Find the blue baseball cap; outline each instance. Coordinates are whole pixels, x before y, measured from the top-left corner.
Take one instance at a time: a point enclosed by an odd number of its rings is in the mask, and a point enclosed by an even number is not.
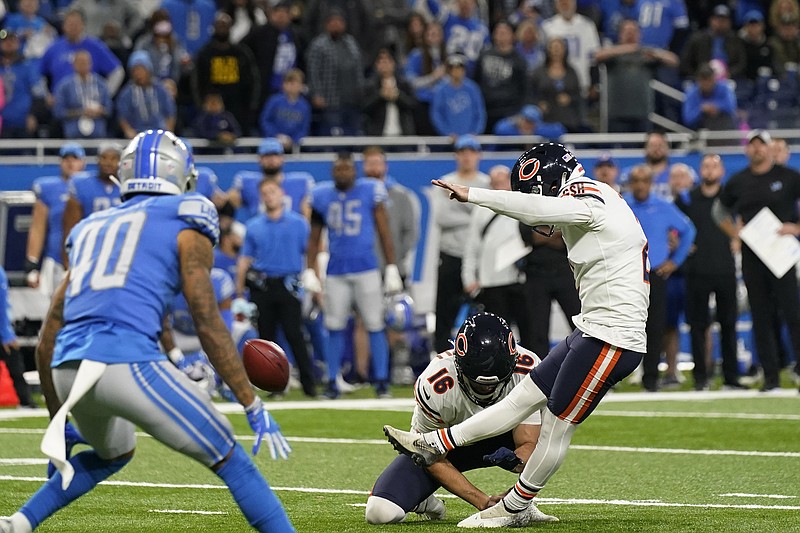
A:
[[[59,152],[59,156],[62,158],[69,156],[72,156],[79,159],[85,159],[86,156],[84,148],[79,144],[75,142],[68,142],[61,146]]]
[[[594,167],[606,166],[610,166],[615,167],[617,166],[610,154],[606,153],[600,156],[594,163]]]
[[[542,118],[542,114],[540,108],[534,105],[525,105],[521,111],[521,115],[527,120],[533,122],[541,122]]]
[[[750,10],[746,12],[743,18],[744,23],[757,22],[763,22],[764,18],[763,14],[758,10]]]
[[[468,135],[462,135],[457,138],[454,145],[454,150],[459,151],[465,149],[470,149],[476,151],[481,151],[481,146],[478,140],[475,136],[467,134]]]
[[[260,144],[258,148],[258,155],[260,156],[267,155],[284,154],[284,149],[282,144],[277,139],[273,138],[265,138]]]
[[[128,68],[132,69],[136,66],[140,65],[145,67],[148,71],[153,72],[153,64],[151,59],[149,53],[143,50],[139,50],[132,53],[128,61]]]

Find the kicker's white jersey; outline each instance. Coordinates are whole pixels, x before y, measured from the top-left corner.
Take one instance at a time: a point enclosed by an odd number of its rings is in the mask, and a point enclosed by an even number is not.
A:
[[[576,327],[587,334],[621,348],[644,353],[646,349],[646,325],[649,302],[649,261],[647,255],[647,240],[636,217],[617,191],[605,184],[582,176],[567,182],[556,197],[541,196],[517,192],[470,189],[469,202],[487,207],[531,225],[553,225],[561,229],[581,302],[581,313],[573,318]]]
[[[447,351],[436,356],[417,379],[415,386],[415,395],[416,403],[411,423],[411,430],[422,433],[452,426],[462,422],[484,409],[470,400],[462,390],[458,382],[453,351]],[[506,384],[498,401],[502,399],[523,379],[527,379],[532,368],[541,362],[539,356],[518,345],[518,354],[517,365],[510,381]],[[537,411],[521,423],[537,425],[541,424],[541,412]]]

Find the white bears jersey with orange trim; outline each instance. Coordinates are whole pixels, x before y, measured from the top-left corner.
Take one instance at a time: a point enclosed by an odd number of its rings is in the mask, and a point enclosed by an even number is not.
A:
[[[617,347],[644,353],[647,349],[645,328],[649,303],[649,260],[647,254],[647,240],[638,221],[627,204],[617,191],[605,184],[580,175],[568,181],[561,189],[558,197],[543,196],[518,192],[469,188],[469,202],[486,207],[531,225],[553,225],[561,230],[581,301],[581,313],[573,318],[576,327],[583,332]]]
[[[411,430],[422,433],[452,426],[465,420],[484,409],[469,399],[462,390],[458,382],[454,356],[452,350],[440,354],[427,366],[415,383],[415,393],[416,403],[411,423]],[[518,354],[516,369],[497,401],[502,399],[521,381],[528,378],[529,371],[542,361],[537,355],[521,346],[517,346]],[[521,423],[537,425],[541,424],[541,412],[537,411]]]

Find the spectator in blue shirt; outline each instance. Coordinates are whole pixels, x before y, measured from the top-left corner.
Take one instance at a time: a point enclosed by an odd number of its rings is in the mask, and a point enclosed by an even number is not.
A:
[[[29,389],[23,375],[24,371],[24,364],[17,339],[12,326],[11,307],[8,297],[8,279],[5,271],[0,265],[0,342],[2,346],[0,350],[0,359],[6,364],[21,407],[32,408],[38,407],[31,398]]]
[[[543,137],[553,141],[557,140],[566,133],[566,129],[561,123],[551,123],[543,122],[541,110],[536,105],[525,105],[519,113],[501,120],[495,125],[494,134],[503,136],[526,135],[535,135]]]
[[[191,56],[195,57],[197,53],[209,40],[213,32],[213,27],[216,10],[216,3],[212,0],[163,0],[160,6],[168,12],[175,33],[186,47]]]
[[[431,121],[438,135],[449,136],[454,140],[458,136],[466,134],[482,134],[486,124],[486,111],[484,101],[477,83],[466,77],[467,59],[458,53],[447,58],[448,77],[439,84],[435,90],[430,110]]]
[[[115,94],[121,85],[125,75],[124,69],[120,61],[102,41],[96,37],[85,35],[84,17],[80,11],[72,10],[65,15],[63,26],[63,36],[55,41],[47,50],[41,60],[40,65],[41,73],[49,79],[49,86],[54,91],[60,81],[73,74],[73,56],[80,50],[86,51],[91,56],[91,67],[93,72],[104,78],[111,96]]]
[[[685,261],[693,244],[696,230],[693,224],[673,203],[652,195],[653,173],[647,165],[638,165],[630,171],[628,183],[630,191],[624,197],[642,226],[649,243],[643,252],[643,261],[649,256],[650,270],[646,272],[650,287],[650,303],[646,328],[647,336],[647,352],[643,359],[643,373],[642,383],[645,389],[650,392],[658,390],[658,367],[663,349],[663,340],[667,319],[667,280]],[[670,235],[677,241],[677,245],[671,250]]]
[[[18,36],[13,32],[2,30],[0,34],[0,72],[5,88],[5,105],[2,111],[2,137],[7,138],[35,137],[38,122],[33,112],[34,100],[38,100],[43,103],[46,91],[44,81],[39,72],[38,66],[31,60],[26,60],[19,54],[20,42]]]
[[[304,393],[308,396],[317,396],[313,370],[302,328],[303,319],[301,306],[302,292],[299,277],[303,270],[310,231],[309,223],[303,216],[285,207],[282,188],[274,179],[266,178],[260,183],[260,193],[266,211],[248,220],[243,247],[237,265],[236,289],[238,297],[243,297],[245,286],[250,289],[250,297],[258,309],[258,326],[260,338],[276,341],[276,326],[281,325],[297,364]]]
[[[286,151],[290,151],[292,146],[298,143],[301,139],[309,134],[311,119],[311,107],[308,101],[302,94],[304,78],[303,72],[297,69],[292,69],[285,74],[282,86],[282,93],[271,96],[267,101],[260,115],[259,124],[261,132],[265,137],[275,137],[280,141]]]
[[[145,50],[149,55],[154,68],[154,75],[161,80],[171,79],[176,85],[180,81],[181,77],[190,73],[193,65],[192,57],[174,30],[173,25],[168,12],[164,8],[156,10],[151,16],[148,24],[149,30],[137,39],[134,45],[134,50]]]
[[[117,99],[117,114],[120,127],[124,136],[131,139],[140,132],[149,129],[161,129],[173,131],[175,127],[176,117],[176,106],[171,96],[159,80],[153,78],[153,67],[149,54],[145,51],[141,50],[133,53],[129,58],[128,65],[131,80],[124,86]]]
[[[737,105],[735,93],[724,80],[717,80],[713,68],[706,62],[698,68],[697,81],[686,93],[686,98],[682,110],[684,124],[691,129],[729,130],[736,128],[736,109]]]
[[[62,122],[63,131],[65,138],[102,138],[107,137],[107,120],[112,112],[112,102],[109,90],[104,79],[92,72],[92,58],[88,51],[80,50],[75,53],[73,63],[74,73],[61,80],[55,89],[54,96],[53,114],[55,118]]]
[[[202,112],[198,114],[193,123],[193,128],[195,136],[218,142],[224,146],[232,145],[235,141],[242,133],[240,125],[232,113],[226,111],[224,102],[222,96],[216,92],[209,92],[204,95]]]
[[[17,5],[18,12],[8,14],[4,22],[5,30],[16,33],[20,36],[21,50],[26,58],[40,58],[58,35],[55,29],[41,16],[37,14],[40,5],[38,0],[20,0]]]

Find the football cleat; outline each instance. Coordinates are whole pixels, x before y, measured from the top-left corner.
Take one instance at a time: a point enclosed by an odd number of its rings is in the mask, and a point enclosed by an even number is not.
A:
[[[396,451],[409,456],[416,465],[422,468],[429,467],[445,455],[426,442],[421,434],[403,431],[386,424],[383,429],[385,435]]]
[[[510,527],[514,528],[525,527],[536,522],[555,522],[559,520],[557,517],[545,514],[538,509],[535,504],[531,503],[523,510],[515,513],[507,511],[502,500],[494,506],[474,514],[458,523],[458,527],[463,528],[493,528]]]
[[[441,499],[431,496],[414,508],[413,511],[418,514],[429,520],[441,520],[445,518],[446,512],[446,507],[444,503]]]

